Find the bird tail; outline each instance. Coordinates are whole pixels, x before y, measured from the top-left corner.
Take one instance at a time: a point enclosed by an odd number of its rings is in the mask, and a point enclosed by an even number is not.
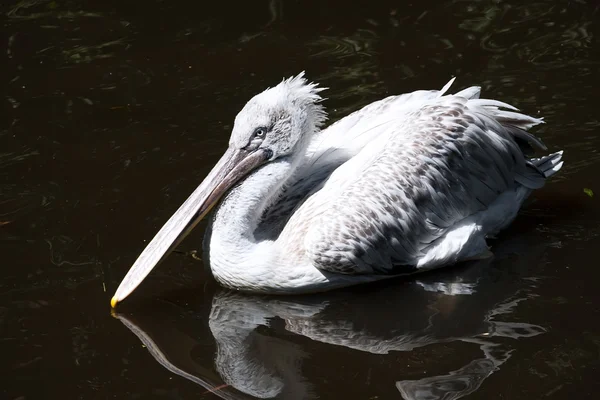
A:
[[[530,128],[539,124],[544,123],[543,118],[537,118],[521,113],[514,106],[497,100],[480,98],[480,87],[473,86],[456,93],[455,95],[467,99],[470,107],[479,108],[503,126],[510,134],[525,156],[539,150],[543,151],[548,150],[543,141],[526,131]],[[560,170],[563,164],[562,158],[563,150],[538,158],[531,158],[526,161],[526,169],[517,174],[516,180],[524,186],[531,189],[536,189],[542,187],[545,180]],[[454,77],[439,92],[438,97],[444,96],[454,81]]]
[[[538,189],[544,186],[546,179],[550,177],[560,170],[563,164],[562,160],[563,150],[540,158],[531,158],[525,161],[525,168],[516,172],[515,179],[520,184],[529,189]]]
[[[539,158],[533,158],[529,160],[544,176],[546,178],[550,177],[560,170],[563,165],[562,156],[563,152],[562,150]]]

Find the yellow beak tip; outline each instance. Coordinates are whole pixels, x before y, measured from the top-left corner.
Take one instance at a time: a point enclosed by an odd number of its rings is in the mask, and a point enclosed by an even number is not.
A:
[[[117,298],[114,297],[112,298],[110,303],[112,308],[115,308],[116,307],[118,302]]]

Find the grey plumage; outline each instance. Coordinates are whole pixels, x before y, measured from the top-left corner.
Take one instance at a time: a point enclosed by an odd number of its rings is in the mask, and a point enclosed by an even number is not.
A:
[[[316,195],[307,199],[296,211],[289,225],[298,221],[311,226],[299,232],[306,235],[305,249],[311,262],[318,268],[329,272],[347,274],[364,274],[395,273],[399,265],[415,266],[429,248],[468,217],[486,210],[500,195],[521,185],[531,190],[542,187],[547,176],[526,158],[523,148],[546,149],[542,142],[524,130],[543,121],[514,111],[514,107],[495,100],[479,99],[479,88],[473,87],[454,95],[429,97],[423,105],[388,122],[379,145],[371,143],[373,150],[364,157],[360,176],[347,176],[335,183],[344,187],[328,198]],[[390,97],[381,103],[378,113],[394,100]]]
[[[481,99],[479,87],[467,88],[453,95],[446,94],[454,80],[449,81],[441,90],[422,90],[397,96],[391,96],[370,104],[324,129],[326,115],[319,93],[322,89],[299,74],[253,97],[237,115],[227,151],[202,183],[167,222],[138,258],[119,287],[112,301],[113,305],[133,291],[149,272],[193,227],[213,205],[218,204],[205,236],[206,257],[216,280],[224,286],[247,291],[275,293],[302,293],[326,290],[444,266],[465,260],[490,256],[486,239],[511,223],[526,198],[562,167],[562,152],[539,158],[530,158],[534,150],[546,150],[545,144],[526,130],[544,121],[519,112],[515,107],[497,100]]]

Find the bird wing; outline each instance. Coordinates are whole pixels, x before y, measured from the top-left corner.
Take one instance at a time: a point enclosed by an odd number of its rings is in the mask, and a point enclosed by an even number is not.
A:
[[[442,96],[453,83],[454,77],[440,90],[421,90],[410,93],[388,97],[370,104],[337,121],[313,137],[302,162],[287,182],[279,197],[265,209],[255,234],[259,240],[272,240],[279,236],[293,214],[312,194],[321,189],[324,182],[331,176],[332,172],[362,151],[366,145],[377,140],[383,131],[379,128],[384,126],[424,104]],[[476,97],[479,93],[478,88],[472,87],[462,91],[467,98]],[[304,229],[296,232],[306,231],[307,226],[303,225]],[[306,218],[308,223],[312,218]]]
[[[385,111],[372,118],[365,112],[361,118],[377,121],[358,121],[353,126],[372,127],[367,140],[354,131],[349,140],[366,141],[361,144],[349,143],[342,147],[351,154],[353,149],[357,149],[355,154],[333,171],[326,181],[297,208],[280,235],[281,244],[293,251],[304,251],[315,267],[331,272],[351,274],[399,273],[398,266],[414,266],[427,248],[460,221],[486,208],[501,194],[518,182],[527,187],[536,188],[543,184],[545,177],[524,157],[523,148],[543,148],[543,143],[523,130],[543,121],[518,113],[513,106],[493,100],[479,99],[479,89],[474,87],[452,95],[443,96],[439,94],[414,98],[397,109]]]

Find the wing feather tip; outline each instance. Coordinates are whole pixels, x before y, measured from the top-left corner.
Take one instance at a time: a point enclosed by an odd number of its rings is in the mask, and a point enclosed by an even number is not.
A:
[[[452,77],[443,87],[438,94],[438,97],[440,97],[444,95],[449,89],[452,85],[456,79],[456,75],[455,77]]]

